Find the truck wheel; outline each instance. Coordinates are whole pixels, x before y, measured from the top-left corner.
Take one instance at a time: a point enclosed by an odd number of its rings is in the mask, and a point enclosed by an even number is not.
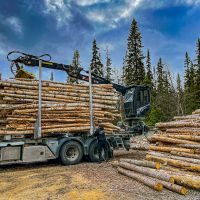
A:
[[[78,164],[82,159],[83,155],[83,151],[81,145],[77,142],[73,141],[69,141],[69,142],[64,143],[61,148],[60,151],[60,159],[63,165],[69,165]]]
[[[98,145],[97,140],[96,140],[92,142],[90,146],[88,154],[89,154],[89,159],[90,157],[91,162],[98,162],[99,160]],[[106,154],[103,148],[103,151],[101,152],[102,156],[105,160],[108,160],[109,154],[108,156],[108,151]]]

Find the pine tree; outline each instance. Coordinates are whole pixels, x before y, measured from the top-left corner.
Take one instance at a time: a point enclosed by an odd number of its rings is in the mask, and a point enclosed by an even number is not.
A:
[[[103,65],[101,61],[99,50],[99,48],[97,46],[95,38],[93,41],[92,53],[92,57],[91,64],[90,63],[92,73],[96,74],[98,76],[103,77]]]
[[[126,68],[127,62],[126,64],[127,58],[127,50],[125,56],[123,59],[122,73],[122,78],[121,76],[122,84],[125,84],[126,72]]]
[[[54,82],[52,81],[54,81],[54,76],[53,72],[51,72],[50,77],[50,81]]]
[[[151,66],[151,61],[149,48],[147,52],[146,63],[146,73],[144,83],[145,84],[152,86],[153,86],[153,76]]]
[[[112,77],[111,79],[112,75],[112,70],[111,63],[112,65],[111,61],[111,58],[109,56],[109,51],[107,46],[106,49],[106,78],[108,81],[112,81]]]
[[[159,58],[159,60],[157,64],[156,75],[157,73],[157,90],[159,91],[163,90],[164,84],[163,85],[164,81],[164,74],[163,63],[161,58]]]
[[[197,48],[196,52],[197,56],[196,71],[195,78],[195,92],[196,100],[195,105],[196,103],[196,108],[200,108],[200,38],[198,38],[197,44]]]
[[[185,54],[184,69],[185,69],[184,82],[184,86],[185,90],[188,90],[190,86],[190,71],[191,61],[187,52]]]
[[[196,104],[195,89],[196,91],[195,75],[196,75],[194,66],[187,52],[186,51],[184,65],[185,70],[184,83],[184,109],[185,114],[191,114],[191,112],[196,108]]]
[[[141,34],[138,27],[137,23],[135,19],[133,19],[131,26],[129,35],[128,39],[127,50],[127,55],[125,71],[125,83],[126,85],[137,84],[141,84],[144,82],[145,76],[145,72],[143,60],[144,58],[142,51],[142,45],[141,38],[142,40]]]
[[[78,79],[71,76],[69,75],[72,74],[72,75],[76,74],[77,70],[78,69],[80,65],[80,60],[79,62],[80,56],[79,51],[77,50],[75,50],[73,56],[71,67],[72,67],[71,71],[69,73],[67,82],[70,83],[78,83]]]
[[[177,101],[177,113],[178,115],[182,115],[184,114],[183,109],[183,102],[184,104],[183,99],[183,90],[181,82],[181,79],[179,73],[177,75],[176,81],[176,85]]]

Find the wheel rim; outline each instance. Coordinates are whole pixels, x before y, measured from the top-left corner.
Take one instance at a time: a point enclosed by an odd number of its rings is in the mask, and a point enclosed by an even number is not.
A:
[[[78,158],[79,154],[78,148],[77,148],[74,146],[70,147],[66,149],[65,157],[70,161],[74,161]]]

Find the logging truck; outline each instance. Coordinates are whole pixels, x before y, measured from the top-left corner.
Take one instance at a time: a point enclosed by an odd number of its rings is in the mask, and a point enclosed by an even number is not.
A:
[[[123,131],[107,135],[107,140],[108,152],[103,151],[101,152],[105,159],[113,157],[113,150],[121,148],[128,150],[130,149],[130,138],[136,134],[141,134],[148,131],[148,128],[141,119],[145,117],[150,108],[150,88],[146,86],[133,85],[128,87],[114,83],[112,83],[107,80],[92,73],[90,69],[86,72],[81,66],[75,70],[69,65],[61,64],[49,61],[51,60],[50,55],[46,54],[39,56],[35,56],[17,51],[14,51],[9,53],[7,57],[11,64],[11,70],[14,74],[16,78],[32,78],[32,74],[27,72],[22,68],[22,64],[27,66],[39,68],[38,93],[38,113],[35,125],[34,136],[33,138],[27,138],[22,135],[6,135],[0,136],[0,164],[11,163],[22,163],[46,161],[52,159],[60,159],[63,165],[77,164],[85,157],[92,162],[98,162],[97,141],[93,134],[95,130],[93,111],[93,107],[92,84],[112,84],[113,88],[120,93],[121,93],[124,101],[124,113],[126,120],[117,124],[125,131]],[[89,82],[89,94],[90,116],[90,130],[87,134],[79,132],[75,134],[65,133],[55,134],[50,137],[46,137],[42,135],[41,117],[42,115],[42,68],[46,68],[66,71],[69,76],[80,80]],[[15,58],[10,58],[14,54],[21,54]],[[49,57],[49,59],[45,59],[44,56]]]

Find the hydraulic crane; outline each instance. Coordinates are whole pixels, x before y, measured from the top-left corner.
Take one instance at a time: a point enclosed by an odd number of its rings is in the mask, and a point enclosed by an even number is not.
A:
[[[122,94],[124,103],[125,124],[123,123],[119,123],[120,127],[125,125],[128,132],[132,134],[137,134],[137,133],[141,134],[147,132],[148,128],[141,119],[145,117],[148,112],[150,108],[150,86],[138,85],[124,86],[119,84],[113,83],[91,72],[91,77],[94,84],[112,84],[115,89]],[[23,68],[19,65],[25,65],[31,67],[39,67],[39,59],[42,63],[42,67],[57,70],[64,71],[70,76],[77,79],[84,81],[89,82],[89,71],[85,70],[81,67],[78,67],[75,71],[73,66],[60,63],[52,62],[50,54],[44,54],[39,57],[18,51],[13,51],[7,54],[7,58],[11,63],[11,71],[14,72],[14,65],[16,68],[15,74],[19,77],[20,71],[23,71],[23,78],[26,77]],[[21,55],[16,58],[11,58],[13,54]],[[27,77],[31,75],[27,72]]]
[[[42,90],[41,75],[42,67],[64,71],[66,71],[68,75],[81,80],[89,82],[90,89],[90,96],[91,94],[91,81],[94,84],[112,84],[115,89],[122,94],[124,102],[125,120],[123,123],[119,123],[121,127],[125,128],[125,131],[117,133],[110,134],[106,136],[107,139],[108,151],[104,156],[105,158],[112,157],[113,153],[113,150],[121,148],[129,150],[130,148],[130,139],[133,135],[146,132],[148,128],[142,121],[142,117],[145,117],[150,107],[150,88],[147,86],[143,86],[133,85],[128,87],[110,82],[103,78],[91,73],[91,70],[87,71],[80,67],[78,69],[74,70],[72,66],[64,64],[60,64],[55,62],[51,62],[51,58],[50,55],[46,54],[40,56],[36,56],[16,51],[14,51],[9,53],[7,57],[11,64],[11,71],[15,74],[16,78],[35,78],[28,72],[26,72],[22,65],[33,67],[39,67],[39,73],[38,118],[35,131],[34,138],[27,138],[22,135],[18,138],[11,135],[1,136],[0,139],[0,165],[6,163],[32,162],[45,161],[52,159],[60,159],[64,165],[75,164],[80,163],[84,155],[91,161],[95,162],[99,160],[97,150],[97,142],[95,137],[91,134],[94,130],[90,128],[90,134],[82,134],[81,132],[76,134],[65,133],[54,135],[50,137],[46,137],[41,134],[41,117],[40,119],[42,109],[41,104],[41,88]],[[16,58],[11,58],[14,54],[21,54]],[[93,114],[90,112],[91,121]],[[92,103],[90,106],[90,111],[92,110]],[[90,104],[92,98],[90,97]]]

